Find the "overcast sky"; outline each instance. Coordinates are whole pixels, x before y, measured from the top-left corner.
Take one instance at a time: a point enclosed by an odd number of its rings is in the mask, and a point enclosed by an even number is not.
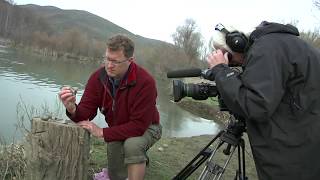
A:
[[[133,33],[146,37],[165,41],[172,42],[171,35],[175,32],[177,27],[184,24],[185,19],[190,18],[195,20],[202,35],[208,40],[217,23],[221,23],[227,25],[231,25],[243,29],[251,29],[257,25],[263,20],[274,21],[274,22],[287,23],[297,20],[299,30],[313,30],[319,26],[320,20],[320,10],[316,9],[313,4],[313,0],[265,0],[263,1],[255,0],[161,0],[89,0],[91,1],[84,0],[15,0],[15,4],[28,4],[49,5],[58,7],[62,9],[72,9],[85,10],[102,17],[128,30]]]

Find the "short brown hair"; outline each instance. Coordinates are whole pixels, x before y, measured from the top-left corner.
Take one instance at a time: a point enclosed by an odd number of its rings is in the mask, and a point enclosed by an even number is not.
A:
[[[134,42],[128,37],[124,35],[118,34],[119,35],[112,36],[112,37],[108,39],[107,44],[107,48],[112,51],[116,51],[121,50],[123,51],[125,57],[128,58],[132,57],[133,56],[134,48]]]

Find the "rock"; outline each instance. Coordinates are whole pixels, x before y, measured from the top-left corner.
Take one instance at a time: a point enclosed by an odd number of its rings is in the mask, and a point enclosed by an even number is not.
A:
[[[49,121],[47,120],[52,119],[52,115],[50,114],[46,114],[44,115],[40,118],[44,121]]]

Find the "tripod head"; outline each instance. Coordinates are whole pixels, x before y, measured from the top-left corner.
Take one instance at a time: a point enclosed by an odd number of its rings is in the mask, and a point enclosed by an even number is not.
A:
[[[221,138],[221,140],[229,144],[233,145],[237,145],[242,137],[244,132],[246,132],[246,124],[244,119],[239,116],[237,116],[233,114],[230,118],[226,128],[222,134],[220,138]]]
[[[231,151],[231,146],[235,146],[241,144],[241,140],[244,132],[246,132],[246,124],[244,119],[239,116],[232,115],[230,118],[226,128],[221,135],[220,138],[222,142],[226,142],[228,144],[226,148],[226,149],[222,150],[225,155],[230,155]]]

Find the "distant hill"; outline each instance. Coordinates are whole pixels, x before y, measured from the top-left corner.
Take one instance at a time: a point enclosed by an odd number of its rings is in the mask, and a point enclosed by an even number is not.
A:
[[[172,44],[163,41],[147,38],[133,33],[115,24],[108,20],[83,10],[65,10],[51,6],[41,6],[32,4],[24,5],[14,5],[4,0],[0,0],[0,29],[0,36],[12,40],[14,46],[24,46],[29,47],[42,54],[58,57],[63,57],[98,62],[104,53],[106,40],[114,34],[125,34],[132,38],[135,43],[135,54],[138,63],[143,65],[156,77],[165,80],[167,70],[187,67],[191,65],[186,60],[187,58],[183,50],[176,47]]]
[[[29,4],[31,5],[21,5],[21,7],[27,9],[31,11],[36,15],[43,18],[50,26],[54,31],[56,33],[62,32],[67,29],[75,28],[81,31],[86,33],[90,37],[98,39],[106,39],[112,35],[118,33],[122,33],[126,34],[133,35],[132,33],[109,21],[86,11],[78,10],[63,10],[56,7],[50,6],[41,6],[35,5]]]
[[[110,37],[115,34],[121,33],[126,34],[133,39],[136,45],[136,49],[135,53],[138,58],[139,63],[146,65],[150,68],[155,68],[155,63],[158,66],[162,65],[160,69],[167,67],[168,62],[172,61],[176,61],[176,55],[174,55],[176,52],[173,45],[162,41],[146,38],[142,36],[134,34],[127,30],[115,24],[110,21],[86,11],[80,10],[64,10],[56,7],[50,6],[42,6],[31,4],[26,5],[20,5],[19,7],[27,10],[33,13],[35,16],[40,17],[43,22],[46,22],[52,31],[51,33],[56,34],[62,33],[69,29],[76,29],[90,38],[96,39],[104,42]]]
[[[66,30],[74,28],[82,32],[87,34],[88,37],[93,38],[100,40],[105,40],[109,37],[117,33],[126,34],[132,38],[138,43],[147,44],[157,45],[165,43],[161,41],[151,39],[136,35],[121,27],[115,24],[110,21],[98,16],[86,11],[80,10],[65,10],[52,6],[42,6],[31,4],[26,5],[19,5],[20,7],[28,10],[32,12],[46,22],[47,22],[52,29],[54,33],[60,33]]]

